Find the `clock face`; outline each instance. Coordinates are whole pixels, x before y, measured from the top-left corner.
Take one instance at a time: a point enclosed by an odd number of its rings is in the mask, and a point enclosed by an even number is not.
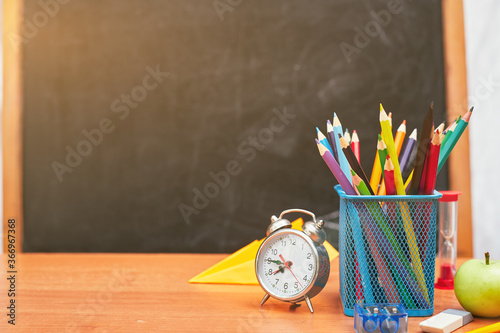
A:
[[[258,261],[256,266],[258,279],[260,283],[267,293],[279,299],[287,300],[300,298],[309,290],[317,275],[318,269],[318,265],[317,252],[311,240],[307,240],[307,236],[295,230],[288,229],[288,230],[275,233],[268,238],[262,246],[258,255]]]

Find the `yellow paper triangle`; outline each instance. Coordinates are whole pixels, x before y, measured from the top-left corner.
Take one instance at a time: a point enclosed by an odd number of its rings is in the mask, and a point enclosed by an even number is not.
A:
[[[255,273],[255,259],[258,249],[265,238],[260,240],[256,240],[232,254],[226,258],[189,280],[190,283],[210,283],[233,284],[258,284],[258,283]],[[329,255],[330,260],[332,260],[338,256],[338,252],[327,242],[325,241],[324,245]],[[303,223],[302,217],[296,220],[297,221],[292,222],[292,228],[295,229],[300,230]]]

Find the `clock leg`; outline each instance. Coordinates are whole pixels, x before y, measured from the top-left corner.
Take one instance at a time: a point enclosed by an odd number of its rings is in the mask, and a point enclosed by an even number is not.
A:
[[[307,305],[311,313],[313,313],[314,312],[312,304],[308,295],[305,295],[304,297]]]
[[[263,306],[265,302],[269,299],[270,295],[268,294],[266,294],[262,300],[260,304],[260,306]]]

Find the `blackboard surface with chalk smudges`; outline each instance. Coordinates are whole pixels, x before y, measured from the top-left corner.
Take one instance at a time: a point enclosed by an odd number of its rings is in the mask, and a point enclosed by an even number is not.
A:
[[[30,252],[232,252],[265,235],[270,216],[288,208],[303,208],[325,216],[338,209],[338,198],[333,188],[336,182],[319,155],[314,140],[317,126],[326,133],[326,120],[337,112],[344,128],[357,129],[361,143],[361,162],[369,176],[376,151],[379,101],[394,115],[394,128],[406,118],[409,132],[420,126],[429,104],[433,100],[437,125],[445,119],[441,1],[288,1],[164,1],[74,0],[58,7],[45,23],[37,21],[46,10],[36,1],[25,2],[24,20],[36,26],[23,44],[23,142],[24,250]],[[438,189],[447,186],[445,169],[438,176]]]

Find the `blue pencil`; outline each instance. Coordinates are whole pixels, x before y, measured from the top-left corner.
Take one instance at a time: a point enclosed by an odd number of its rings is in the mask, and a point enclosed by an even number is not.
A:
[[[317,133],[317,137],[318,141],[322,144],[329,150],[332,155],[333,153],[333,151],[325,135],[320,131],[318,127],[316,127]]]
[[[336,149],[338,154],[338,161],[341,168],[343,172],[346,176],[352,185],[351,173],[350,170],[350,166],[346,157],[344,154],[340,144],[340,141],[338,136],[340,133],[341,137],[343,134],[342,130],[342,126],[336,114],[337,113],[334,113],[333,124],[334,136]]]

